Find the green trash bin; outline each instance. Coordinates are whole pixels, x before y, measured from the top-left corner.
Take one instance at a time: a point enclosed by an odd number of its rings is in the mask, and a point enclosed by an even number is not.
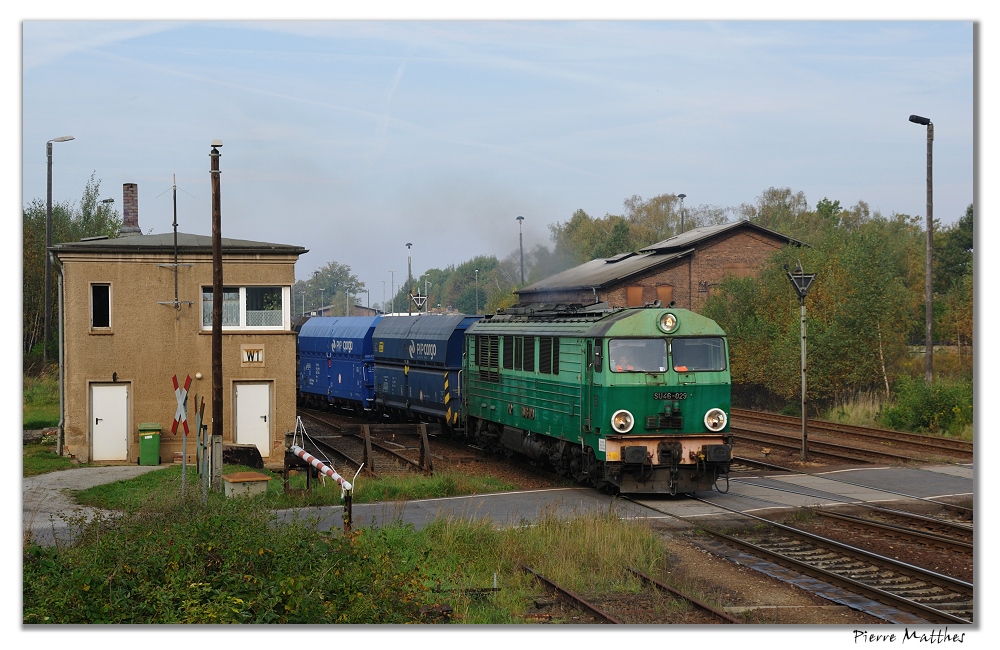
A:
[[[140,441],[139,452],[139,465],[150,465],[154,466],[160,464],[160,439],[161,425],[158,423],[143,423],[139,425],[139,437]]]

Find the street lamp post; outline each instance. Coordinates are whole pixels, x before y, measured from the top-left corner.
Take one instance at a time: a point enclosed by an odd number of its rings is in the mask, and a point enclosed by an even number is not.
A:
[[[917,124],[926,126],[927,142],[926,165],[926,248],[925,271],[925,380],[928,385],[932,382],[933,375],[932,300],[932,268],[933,246],[933,201],[932,178],[932,148],[934,136],[934,128],[930,119],[916,115],[909,115],[909,121]]]
[[[523,237],[522,224],[524,217],[519,215],[516,219],[519,224],[519,236],[520,258],[520,268],[521,284],[524,285],[524,267],[523,244]]]
[[[817,274],[805,274],[799,261],[794,273],[790,272],[787,263],[784,267],[800,301],[800,323],[801,345],[800,370],[801,376],[801,425],[802,437],[801,458],[803,462],[807,461],[807,431],[806,424],[807,420],[806,401],[806,318],[805,296]]]
[[[306,291],[300,291],[300,293],[302,297],[302,306],[301,315],[305,316],[304,315],[305,310],[304,308]]]
[[[478,278],[479,270],[475,268],[476,290],[476,314],[479,315],[479,299]]]
[[[681,221],[680,232],[683,233],[684,231],[685,220],[684,205],[684,199],[686,198],[686,194],[682,193],[677,195],[681,202],[680,209],[681,217]]]
[[[47,162],[47,202],[46,225],[44,282],[44,305],[43,364],[47,365],[48,344],[50,339],[51,307],[50,285],[51,281],[51,266],[49,254],[49,249],[52,243],[52,143],[69,141],[76,138],[68,135],[49,140],[46,144]]]
[[[408,315],[412,315],[412,300],[413,296],[412,289],[412,281],[411,262],[410,249],[413,243],[405,243],[408,250],[408,271],[407,288],[408,298],[407,302],[408,306]]]
[[[396,292],[394,282],[394,270],[390,270],[391,277],[390,290],[390,297],[391,307],[389,313],[395,313],[394,306],[394,300]]]

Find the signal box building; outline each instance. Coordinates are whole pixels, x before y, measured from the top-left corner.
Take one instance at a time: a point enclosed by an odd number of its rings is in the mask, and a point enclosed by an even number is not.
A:
[[[123,233],[116,239],[103,238],[55,245],[51,249],[61,285],[60,322],[64,373],[64,450],[82,462],[111,463],[139,463],[141,426],[156,422],[160,425],[160,460],[171,463],[182,449],[183,423],[171,432],[178,406],[173,377],[182,388],[191,376],[186,413],[190,433],[187,443],[189,463],[195,453],[195,398],[205,400],[204,420],[212,434],[212,353],[213,262],[211,237],[182,233],[172,234],[142,235],[138,227],[137,187],[125,184]],[[279,461],[285,433],[294,429],[296,416],[296,338],[291,326],[294,265],[306,249],[298,246],[222,238],[223,284],[222,346],[223,414],[223,444],[256,444],[265,463]]]
[[[728,274],[740,277],[755,275],[768,258],[785,245],[805,245],[799,241],[744,220],[724,224],[695,228],[640,250],[593,260],[517,290],[518,306],[605,303],[612,307],[634,307],[659,301],[665,305],[674,302],[677,306],[695,311],[701,309],[711,292]]]

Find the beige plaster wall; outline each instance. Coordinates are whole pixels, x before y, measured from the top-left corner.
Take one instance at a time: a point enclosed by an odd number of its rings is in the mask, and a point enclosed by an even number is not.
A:
[[[170,428],[177,405],[171,378],[175,374],[182,385],[187,374],[193,378],[188,401],[189,428],[188,455],[194,457],[195,395],[205,400],[205,420],[211,434],[212,402],[211,331],[201,329],[201,286],[212,286],[212,255],[189,255],[179,258],[178,278],[180,309],[157,303],[174,299],[174,268],[159,264],[173,264],[173,255],[88,255],[63,253],[62,258],[64,285],[65,404],[65,449],[83,462],[91,460],[90,387],[92,383],[128,382],[129,386],[129,462],[137,463],[139,451],[138,424],[157,421],[162,425],[161,460],[172,463],[174,451],[181,452],[183,430],[172,436]],[[295,336],[292,331],[225,332],[222,337],[223,375],[223,441],[234,442],[233,400],[236,381],[271,381],[271,459],[283,444],[284,432],[294,430],[296,413],[295,376]],[[295,256],[253,256],[224,256],[223,271],[225,286],[293,285]],[[112,320],[110,330],[90,330],[90,284],[111,283]],[[265,351],[263,365],[243,365],[240,351],[243,344],[261,345]]]

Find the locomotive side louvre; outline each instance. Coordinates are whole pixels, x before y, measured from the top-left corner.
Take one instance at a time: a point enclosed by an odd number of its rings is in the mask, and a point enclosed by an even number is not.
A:
[[[461,420],[461,389],[460,376],[462,369],[463,337],[466,330],[478,316],[422,314],[413,316],[386,316],[375,329],[372,338],[375,360],[375,395],[377,405],[384,410],[404,415],[409,418],[439,421],[448,426],[456,426]]]
[[[316,405],[336,404],[368,410],[372,408],[374,396],[374,360],[371,335],[382,316],[369,317],[312,317],[301,325],[298,334],[298,366],[299,394],[302,401]]]
[[[468,368],[465,403],[470,433],[490,446],[506,448],[551,465],[560,473],[598,484],[610,483],[627,492],[687,492],[711,488],[717,477],[728,472],[733,446],[728,431],[730,383],[726,334],[711,320],[681,309],[643,308],[624,310],[581,312],[565,315],[513,313],[487,317],[468,330],[466,350]],[[636,367],[623,359],[628,352],[639,357]],[[661,323],[668,313],[672,328],[665,331]]]

